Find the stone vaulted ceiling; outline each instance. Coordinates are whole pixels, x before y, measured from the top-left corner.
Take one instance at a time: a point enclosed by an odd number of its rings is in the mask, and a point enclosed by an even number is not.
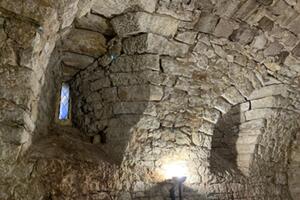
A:
[[[186,162],[189,173],[183,189],[184,199],[285,199],[298,200],[300,196],[300,152],[299,148],[300,122],[300,0],[72,0],[0,0],[0,200],[62,200],[67,199],[116,200],[158,200],[169,199],[170,181],[163,176],[164,165],[177,160]],[[71,87],[72,118],[68,125],[59,123],[56,116],[58,92],[62,82],[68,82]]]

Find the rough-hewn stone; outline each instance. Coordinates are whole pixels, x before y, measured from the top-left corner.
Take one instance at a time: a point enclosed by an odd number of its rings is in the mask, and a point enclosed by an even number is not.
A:
[[[300,57],[300,42],[293,50],[292,52],[296,57]]]
[[[62,57],[62,61],[65,65],[74,67],[79,69],[83,69],[90,65],[94,62],[94,58],[89,56],[84,56],[86,55],[79,54],[68,52],[66,52]]]
[[[120,14],[125,11],[128,10],[132,9],[133,10],[140,9],[151,13],[155,11],[157,0],[108,0],[97,0],[92,8],[93,11],[99,14],[103,15],[107,17],[112,17],[112,16]]]
[[[145,34],[133,37],[125,40],[124,43],[124,48],[125,52],[129,54],[139,53],[157,53],[161,55],[165,55],[176,56],[182,57],[187,54],[189,47],[188,45],[180,43],[175,41],[169,40],[161,36],[154,34],[148,33],[150,34]],[[164,48],[159,48],[164,45]]]
[[[80,18],[77,18],[75,24],[76,28],[86,29],[89,30],[99,32],[105,35],[113,35],[113,31],[112,26],[111,26],[109,21],[106,19],[98,15],[91,14],[87,14],[87,15]]]
[[[211,33],[213,32],[215,27],[217,24],[219,18],[215,15],[210,13],[204,12],[200,14],[200,16],[198,21],[195,26],[195,30],[205,33]]]
[[[148,32],[170,37],[174,36],[177,30],[178,26],[178,20],[175,19],[167,16],[149,14],[144,12],[138,12],[134,13],[128,13],[124,15],[118,16],[112,19],[111,22],[117,34],[121,37],[125,37],[129,35],[133,35],[135,34]]]
[[[221,19],[217,25],[214,31],[214,35],[218,37],[222,37],[227,38],[232,34],[235,28],[234,23],[231,22],[227,20]]]
[[[73,29],[67,36],[64,42],[63,49],[66,51],[82,54],[94,57],[98,57],[102,55],[106,52],[106,39],[102,34],[90,31],[77,29]],[[84,34],[84,39],[83,37]]]

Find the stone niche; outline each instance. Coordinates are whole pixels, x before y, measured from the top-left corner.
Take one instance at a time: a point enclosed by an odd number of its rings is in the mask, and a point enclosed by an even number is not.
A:
[[[144,117],[148,115],[151,116],[151,102],[160,101],[163,96],[163,92],[161,88],[150,83],[151,79],[159,73],[159,58],[157,55],[145,54],[143,55],[123,55],[114,60],[108,68],[100,65],[94,65],[79,73],[76,77],[72,87],[74,99],[73,110],[74,125],[80,128],[84,133],[93,138],[93,143],[99,143],[102,149],[119,163],[122,161],[126,146],[131,138],[131,132],[135,125]],[[144,123],[153,123],[152,121],[146,122]],[[96,140],[100,137],[100,141]],[[141,126],[147,126],[147,124]]]

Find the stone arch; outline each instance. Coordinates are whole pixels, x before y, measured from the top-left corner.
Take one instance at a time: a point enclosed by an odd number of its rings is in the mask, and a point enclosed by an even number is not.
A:
[[[252,163],[255,160],[254,157],[257,151],[257,146],[259,141],[259,137],[263,134],[266,124],[266,119],[271,116],[282,110],[288,109],[291,104],[288,98],[288,86],[283,84],[271,85],[265,86],[257,90],[255,90],[247,97],[242,96],[240,92],[234,87],[228,88],[219,100],[219,104],[215,104],[216,109],[224,113],[224,115],[220,118],[216,124],[216,131],[213,136],[212,147],[213,151],[211,152],[218,154],[218,146],[232,146],[228,149],[220,149],[221,154],[229,154],[231,160],[244,175],[249,175]],[[221,129],[226,129],[226,128],[230,129],[233,133],[232,135],[228,134],[220,133]],[[229,128],[235,129],[233,131]]]

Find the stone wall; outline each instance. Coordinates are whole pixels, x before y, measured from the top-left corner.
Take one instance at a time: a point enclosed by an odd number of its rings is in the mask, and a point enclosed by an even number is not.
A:
[[[299,131],[300,95],[299,86],[300,82],[299,25],[300,1],[281,0],[267,1],[252,0],[234,1],[223,1],[115,0],[100,0],[90,1],[66,0],[61,2],[35,1],[17,6],[15,1],[0,1],[1,70],[3,68],[0,90],[1,165],[0,198],[8,199],[168,199],[171,184],[162,174],[164,165],[175,160],[185,160],[189,169],[189,175],[184,185],[184,195],[186,199],[296,199],[300,185],[296,180],[299,169],[295,144]],[[56,47],[60,57],[52,61],[61,61],[62,81],[70,81],[72,88],[72,107],[73,123],[80,131],[70,127],[59,127],[30,146],[32,136],[36,133],[46,131],[47,117],[37,118],[42,85],[55,91],[52,86],[44,83],[52,79],[45,73],[55,42],[60,39]],[[21,156],[24,149],[28,149],[27,156]],[[50,104],[52,100],[41,100],[46,104]]]

